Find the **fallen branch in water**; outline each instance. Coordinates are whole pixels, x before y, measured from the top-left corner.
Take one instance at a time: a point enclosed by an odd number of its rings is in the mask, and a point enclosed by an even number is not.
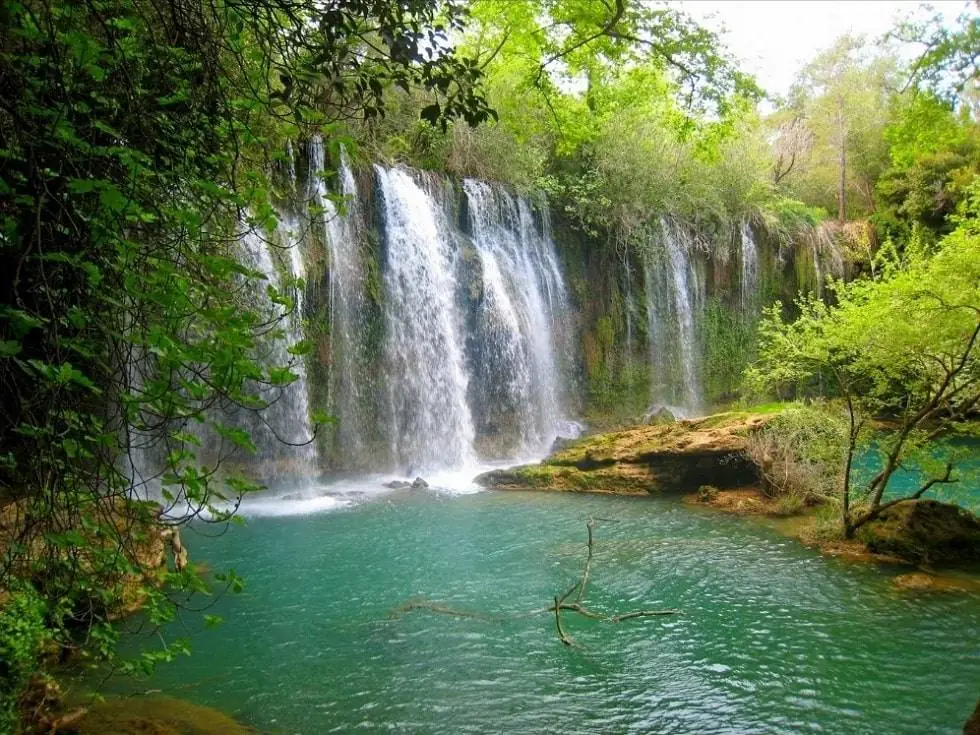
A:
[[[388,618],[396,618],[406,613],[416,610],[427,610],[434,613],[457,617],[484,620],[490,622],[496,622],[502,619],[497,617],[483,613],[457,609],[423,598],[417,598],[408,601],[389,612]]]
[[[679,609],[637,610],[610,616],[587,608],[582,602],[586,595],[594,553],[594,531],[597,519],[590,517],[587,523],[588,539],[588,547],[587,556],[581,577],[562,594],[555,597],[552,605],[522,614],[497,616],[453,608],[425,598],[415,598],[390,611],[388,618],[396,618],[411,611],[420,610],[453,617],[483,620],[489,622],[501,622],[508,619],[518,619],[543,614],[554,613],[557,636],[563,644],[570,647],[575,645],[574,640],[566,631],[562,623],[561,612],[566,611],[573,612],[588,618],[611,623],[646,617],[656,617],[680,614]],[[574,602],[566,602],[571,595],[577,592]]]
[[[610,622],[617,623],[629,619],[644,617],[650,617],[680,614],[681,611],[677,609],[665,609],[661,610],[647,610],[634,611],[619,615],[613,616],[606,619]]]
[[[561,624],[560,612],[562,608],[562,606],[557,596],[553,608],[555,614],[557,633],[560,640],[567,646],[572,646],[573,641],[564,631]]]

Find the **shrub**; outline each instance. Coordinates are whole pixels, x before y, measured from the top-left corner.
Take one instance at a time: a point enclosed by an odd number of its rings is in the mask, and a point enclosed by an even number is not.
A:
[[[847,442],[844,421],[830,407],[796,406],[784,411],[749,439],[748,454],[760,469],[767,495],[780,497],[787,510],[821,502],[839,494],[843,480],[842,473]]]
[[[20,702],[27,689],[31,676],[39,669],[39,661],[48,633],[44,623],[45,608],[42,599],[32,588],[27,587],[10,594],[7,600],[0,607],[0,732],[15,732],[19,720],[18,711]]]

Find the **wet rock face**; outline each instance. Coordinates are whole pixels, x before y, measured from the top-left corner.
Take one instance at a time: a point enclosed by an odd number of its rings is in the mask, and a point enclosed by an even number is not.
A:
[[[958,506],[933,500],[907,500],[886,509],[881,515],[858,530],[858,538],[873,552],[892,555],[917,564],[931,564],[949,562],[980,560],[980,518],[967,510]]]
[[[727,489],[758,481],[757,468],[745,454],[749,434],[763,426],[768,417],[739,414],[720,414],[702,419],[634,428],[618,432],[591,436],[562,446],[541,464],[494,471],[480,476],[476,481],[486,487],[502,489],[547,490],[627,494],[639,494],[664,491],[692,491],[705,484]]]

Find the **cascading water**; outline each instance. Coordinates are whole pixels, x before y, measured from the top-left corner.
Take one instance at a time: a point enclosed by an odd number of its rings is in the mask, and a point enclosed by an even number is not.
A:
[[[687,242],[682,242],[679,233],[675,228],[665,227],[665,238],[674,286],[675,311],[678,322],[678,330],[681,348],[684,406],[691,410],[696,410],[699,403],[699,396],[696,357],[696,341],[694,311],[694,299],[701,289],[695,289],[693,297],[689,284],[692,271],[686,247]]]
[[[665,406],[675,415],[687,415],[697,412],[700,406],[699,373],[699,354],[696,329],[696,315],[703,303],[703,280],[691,261],[688,251],[692,244],[683,231],[673,223],[662,221],[659,230],[660,237],[647,248],[644,270],[649,344],[651,352],[652,384],[652,401],[655,406]]]
[[[480,262],[481,287],[477,305],[474,333],[474,389],[482,433],[493,438],[497,452],[539,452],[547,448],[557,434],[562,416],[560,378],[555,352],[555,327],[567,313],[567,296],[546,227],[539,235],[529,204],[490,184],[467,179],[464,183],[473,242]],[[516,432],[519,439],[517,448],[508,439],[509,432]]]
[[[343,450],[343,462],[350,467],[366,463],[370,456],[367,438],[371,433],[371,418],[365,408],[366,399],[365,392],[374,389],[364,338],[368,325],[364,259],[361,254],[361,214],[356,183],[345,151],[341,150],[341,161],[338,173],[338,194],[343,197],[343,213],[339,211],[327,188],[322,172],[325,166],[322,140],[316,137],[310,145],[311,194],[313,203],[320,212],[320,219],[329,257],[330,376],[328,390],[329,413],[337,419],[335,444]]]
[[[748,222],[743,220],[741,231],[741,250],[740,255],[741,267],[740,291],[743,314],[748,315],[753,313],[758,295],[759,266],[757,249],[753,233]]]
[[[310,477],[318,474],[317,451],[312,439],[305,361],[288,353],[290,348],[303,339],[302,320],[297,308],[287,315],[282,314],[279,306],[272,301],[264,286],[253,291],[254,306],[264,315],[270,326],[283,331],[282,339],[268,338],[260,343],[261,351],[256,357],[260,364],[268,366],[289,366],[297,378],[286,386],[260,386],[257,391],[260,397],[270,405],[260,414],[248,410],[242,418],[256,447],[260,465],[258,474],[264,477]],[[248,227],[241,239],[241,259],[250,267],[264,276],[267,284],[279,291],[284,287],[271,256],[268,243],[254,228]],[[303,272],[293,272],[294,278],[302,278]]]
[[[458,467],[473,462],[475,429],[467,400],[468,378],[462,333],[463,325],[456,298],[458,243],[448,221],[446,209],[436,200],[439,191],[424,190],[407,170],[374,168],[382,199],[385,252],[384,266],[387,381],[391,457],[396,466],[414,471],[423,468]]]

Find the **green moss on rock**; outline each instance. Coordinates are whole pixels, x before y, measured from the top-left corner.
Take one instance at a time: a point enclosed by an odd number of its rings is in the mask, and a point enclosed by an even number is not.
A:
[[[933,500],[907,500],[885,509],[879,517],[858,529],[857,536],[872,552],[891,555],[916,563],[936,563],[980,560],[980,518],[969,511],[958,506]]]
[[[182,700],[160,695],[135,697],[115,697],[94,705],[76,727],[75,732],[82,735],[257,735],[258,731],[242,725],[219,711]]]
[[[764,425],[767,418],[748,414],[730,413],[694,420],[650,426],[640,426],[622,431],[589,436],[561,448],[540,464],[490,472],[477,478],[478,484],[497,489],[549,490],[625,494],[640,494],[665,490],[684,491],[708,484],[724,487],[735,487],[756,481],[757,469],[745,455],[749,433]]]

